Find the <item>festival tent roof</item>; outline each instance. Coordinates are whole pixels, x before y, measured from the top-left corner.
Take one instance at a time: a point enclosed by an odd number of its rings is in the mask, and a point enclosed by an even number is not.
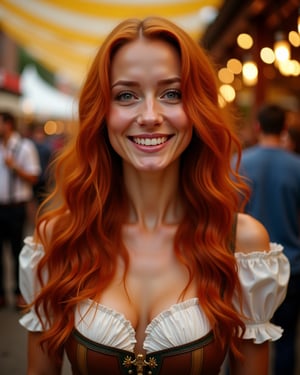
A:
[[[88,66],[105,37],[117,23],[128,17],[135,17],[142,18],[152,14],[165,17],[180,25],[198,41],[208,23],[212,21],[222,4],[223,0],[90,0],[0,0],[0,29],[18,43],[32,56],[57,75],[66,78],[76,86],[80,86]]]
[[[72,120],[77,118],[77,100],[72,96],[61,92],[44,81],[39,75],[34,65],[29,65],[23,70],[20,81],[22,95],[20,99],[20,109],[24,113],[33,113],[36,117],[49,118],[55,119],[53,118]]]

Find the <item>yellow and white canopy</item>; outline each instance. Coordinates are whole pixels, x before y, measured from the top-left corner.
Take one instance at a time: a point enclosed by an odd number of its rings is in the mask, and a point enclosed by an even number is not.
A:
[[[159,15],[170,19],[181,26],[195,38],[198,40],[203,30],[216,14],[223,2],[222,0],[81,0],[0,0],[0,29],[23,47],[46,67],[57,74],[67,78],[71,82],[76,85],[80,85],[90,62],[99,46],[114,26],[124,19],[130,17],[142,18],[151,15]]]

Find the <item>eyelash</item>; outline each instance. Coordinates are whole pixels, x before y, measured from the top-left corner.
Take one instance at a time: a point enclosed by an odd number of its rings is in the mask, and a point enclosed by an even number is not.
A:
[[[181,91],[177,89],[168,89],[168,90],[164,92],[161,96],[162,99],[171,100],[181,100],[182,94],[181,96]],[[137,97],[134,93],[133,93],[129,91],[122,91],[115,96],[115,100],[117,101],[124,102],[128,102],[138,98]],[[170,94],[174,96],[170,98],[167,96],[170,95]],[[126,99],[126,96],[130,96],[128,97]]]
[[[118,101],[128,101],[134,99],[132,98],[136,98],[136,96],[132,93],[128,91],[124,91],[119,93],[118,93],[115,98]],[[131,95],[130,96],[129,100],[128,97],[126,100],[125,96],[127,95]]]
[[[167,90],[162,96],[163,97],[167,96],[165,95],[173,94],[176,96],[170,99],[181,99],[181,91],[176,89],[169,89],[171,90]]]

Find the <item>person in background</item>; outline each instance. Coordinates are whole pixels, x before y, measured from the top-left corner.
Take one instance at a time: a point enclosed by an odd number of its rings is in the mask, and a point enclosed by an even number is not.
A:
[[[19,321],[28,331],[28,374],[60,374],[63,351],[67,353],[74,374],[128,374],[181,375],[194,374],[217,375],[229,349],[232,373],[236,375],[268,375],[268,341],[279,339],[282,329],[268,322],[284,298],[290,267],[280,244],[269,244],[269,236],[263,225],[252,217],[238,212],[240,192],[248,189],[229,164],[232,146],[240,147],[225,111],[218,104],[218,87],[216,73],[204,51],[183,29],[162,18],[150,17],[143,20],[129,19],[119,24],[103,43],[93,62],[80,95],[78,129],[56,161],[55,188],[41,207],[34,236],[27,237],[20,258],[21,287],[30,309]],[[230,178],[233,173],[236,177],[235,183]]]
[[[284,148],[297,154],[300,154],[300,125],[292,125],[287,128],[287,130],[283,136],[282,142]]]
[[[32,130],[31,135],[31,139],[32,139],[37,149],[39,157],[41,168],[41,172],[39,176],[38,180],[33,186],[34,196],[39,207],[42,202],[46,194],[49,177],[49,170],[50,164],[52,157],[52,150],[50,146],[46,140],[46,135],[44,131],[43,126],[38,124],[34,124]]]
[[[264,105],[259,111],[257,116],[258,136],[258,144],[243,151],[240,167],[240,173],[246,177],[251,189],[250,199],[244,210],[263,223],[267,229],[272,242],[277,242],[283,245],[285,253],[291,263],[291,275],[285,300],[275,313],[273,322],[283,327],[284,333],[281,339],[274,343],[275,351],[274,375],[295,375],[297,324],[300,314],[300,224],[299,220],[300,214],[300,157],[294,153],[284,150],[281,141],[286,125],[286,111],[279,106],[273,103]]]
[[[18,260],[19,254],[23,245],[23,240],[25,235],[24,231],[27,217],[27,204],[32,198],[32,186],[37,181],[40,170],[40,166],[37,152],[33,143],[28,139],[22,138],[17,130],[15,117],[9,112],[1,111],[0,114],[0,214],[0,307],[6,306],[7,302],[5,291],[5,274],[3,254],[4,246],[7,242],[10,246],[13,260],[13,275],[15,286],[14,293],[16,306],[19,306],[22,301],[19,286],[19,265]]]

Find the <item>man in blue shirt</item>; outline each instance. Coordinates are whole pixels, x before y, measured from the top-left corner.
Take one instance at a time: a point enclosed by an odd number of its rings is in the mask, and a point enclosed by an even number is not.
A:
[[[266,226],[272,242],[276,242],[284,245],[284,251],[289,259],[291,266],[291,276],[286,298],[275,314],[273,320],[284,329],[284,335],[275,344],[274,375],[294,375],[296,355],[295,353],[296,347],[297,323],[300,313],[300,157],[281,148],[281,136],[285,129],[286,113],[280,106],[271,104],[262,107],[258,114],[259,139],[256,145],[244,150],[241,162],[240,173],[246,177],[251,189],[251,195],[245,211],[258,219]]]

